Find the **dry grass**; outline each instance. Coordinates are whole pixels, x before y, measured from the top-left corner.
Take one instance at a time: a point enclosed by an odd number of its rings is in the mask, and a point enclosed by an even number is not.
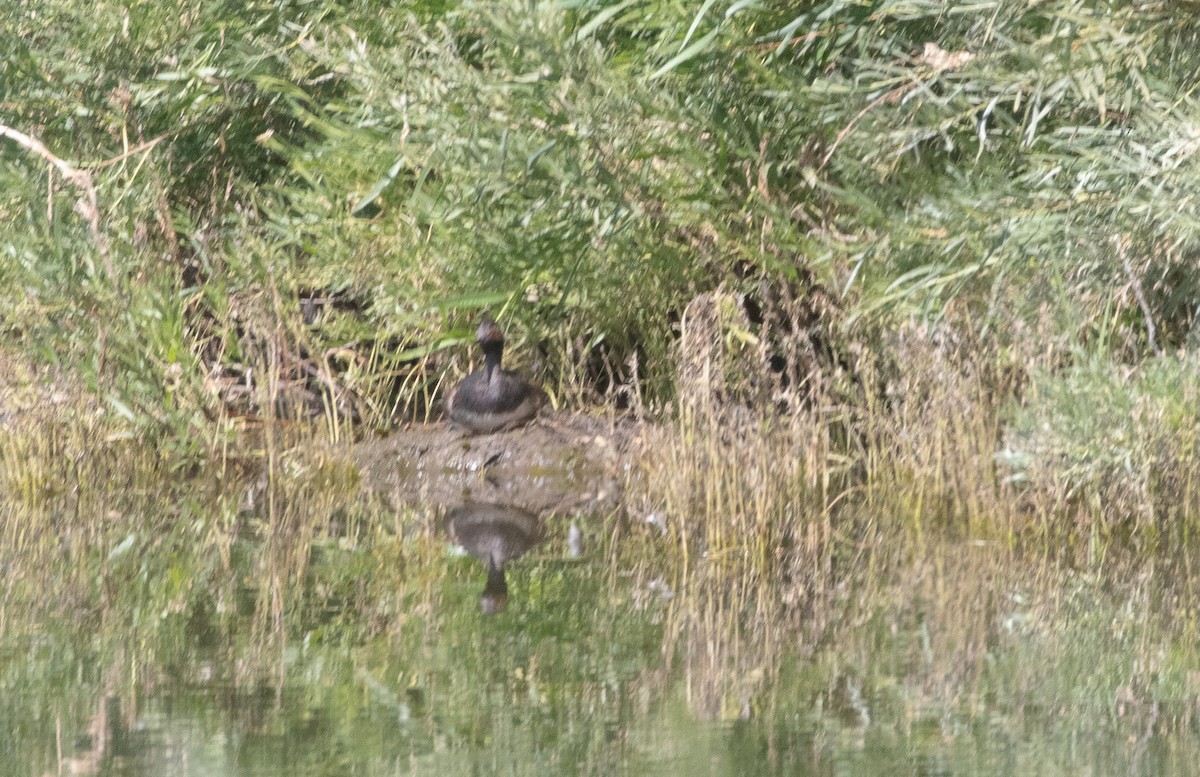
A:
[[[865,386],[884,382],[884,397],[878,402],[864,402],[859,424],[864,436],[866,493],[870,503],[899,509],[895,516],[918,533],[931,523],[949,522],[975,533],[1006,533],[1015,521],[1011,496],[1002,492],[994,460],[1003,425],[1000,403],[1010,395],[1012,386],[996,386],[996,372],[976,356],[975,344],[951,327],[930,328],[906,325],[895,334],[892,367],[883,382],[871,379],[881,366],[864,359]]]
[[[630,511],[665,538],[670,555],[668,584],[675,593],[669,610],[664,655],[682,655],[687,663],[688,693],[693,708],[706,719],[728,719],[747,715],[751,699],[775,678],[780,657],[796,640],[799,614],[811,607],[830,570],[833,507],[842,494],[845,459],[834,451],[829,411],[819,408],[783,414],[767,403],[746,404],[770,391],[770,376],[750,366],[760,362],[760,346],[733,295],[716,293],[699,297],[689,307],[682,325],[679,403],[672,425],[646,428],[629,504]]]
[[[988,654],[1027,616],[1026,602],[1053,598],[1062,580],[1055,566],[1062,554],[1039,528],[1038,495],[1022,494],[997,466],[996,457],[1010,403],[1030,366],[1045,357],[1014,348],[1006,360],[981,360],[987,350],[952,325],[903,327],[893,336],[887,361],[859,353],[855,367],[861,394],[852,414],[827,383],[811,382],[806,402],[780,392],[763,366],[762,334],[749,325],[730,295],[699,297],[683,320],[679,400],[671,425],[646,430],[629,508],[666,547],[666,583],[675,594],[669,608],[663,653],[686,662],[691,708],[706,719],[746,716],[769,695],[789,654],[815,654],[823,644],[860,644],[863,666],[878,647],[863,626],[879,618],[893,632],[922,634],[910,647],[918,654],[907,702],[921,708],[969,709],[987,668]],[[830,671],[829,701],[853,711],[866,678],[851,666]],[[1065,557],[1095,562],[1098,547],[1086,534],[1074,536]],[[1012,555],[1029,543],[1040,570],[1034,580],[1026,577],[1029,561]]]

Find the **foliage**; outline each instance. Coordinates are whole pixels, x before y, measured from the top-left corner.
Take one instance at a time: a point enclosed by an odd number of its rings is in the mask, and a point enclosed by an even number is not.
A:
[[[103,401],[114,425],[146,435],[183,461],[225,445],[237,416],[324,416],[337,434],[346,419],[377,426],[434,415],[443,386],[470,365],[459,356],[482,309],[500,315],[510,329],[513,361],[548,384],[559,406],[632,397],[653,411],[675,395],[680,323],[690,302],[712,292],[735,295],[748,317],[744,336],[785,381],[835,386],[828,399],[875,418],[881,386],[906,384],[889,333],[913,318],[964,332],[974,348],[966,362],[998,381],[977,387],[998,413],[1031,369],[1060,370],[1082,357],[1117,366],[1191,345],[1195,265],[1197,27],[1166,7],[1058,0],[1034,5],[827,1],[806,5],[747,0],[679,5],[651,0],[378,4],[276,0],[237,5],[207,0],[83,9],[73,0],[0,10],[0,123],[44,143],[45,153],[11,133],[0,139],[0,322],[30,358],[51,360]],[[803,332],[815,358],[797,355]]]
[[[1081,359],[1077,366],[1053,373],[1035,372],[1023,406],[1018,409],[999,457],[1011,479],[1053,497],[1052,510],[1074,502],[1089,520],[1144,523],[1165,531],[1177,524],[1191,525],[1197,500],[1192,474],[1195,465],[1197,432],[1200,428],[1196,397],[1197,367],[1194,359],[1159,358],[1147,361],[1137,369],[1121,368],[1101,359]]]

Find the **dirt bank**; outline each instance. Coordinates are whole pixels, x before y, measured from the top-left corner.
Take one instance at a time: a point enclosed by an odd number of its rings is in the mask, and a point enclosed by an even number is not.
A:
[[[603,419],[576,415],[559,414],[542,417],[524,428],[492,434],[471,435],[442,423],[404,427],[389,436],[366,441],[355,446],[353,457],[366,488],[384,492],[397,504],[437,504],[452,506],[468,501],[507,504],[537,513],[604,510],[617,505],[628,471],[632,444],[639,435],[639,424],[628,418]]]

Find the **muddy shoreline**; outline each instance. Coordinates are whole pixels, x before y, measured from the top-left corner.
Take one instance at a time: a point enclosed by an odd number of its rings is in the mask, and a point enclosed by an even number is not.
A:
[[[408,425],[387,436],[364,441],[353,447],[352,458],[359,472],[363,489],[385,494],[395,505],[432,504],[451,506],[470,501],[509,505],[536,513],[595,512],[617,506],[631,465],[634,443],[640,436],[641,425],[630,417],[602,418],[565,414],[543,416],[525,427],[503,432],[473,435],[441,423]]]

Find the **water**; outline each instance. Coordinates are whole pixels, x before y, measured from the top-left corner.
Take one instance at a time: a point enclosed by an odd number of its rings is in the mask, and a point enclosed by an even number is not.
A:
[[[428,505],[400,510],[309,474],[297,478],[113,484],[4,503],[3,587],[0,591],[0,762],[14,775],[559,775],[812,775],[1191,774],[1200,759],[1197,734],[1200,694],[1193,584],[1185,559],[1138,550],[1091,567],[959,536],[874,539],[847,521],[821,575],[804,577],[810,559],[785,557],[770,570],[740,563],[736,553],[679,563],[669,534],[617,511],[542,516],[475,505]],[[505,597],[500,605],[485,560],[504,567]]]

